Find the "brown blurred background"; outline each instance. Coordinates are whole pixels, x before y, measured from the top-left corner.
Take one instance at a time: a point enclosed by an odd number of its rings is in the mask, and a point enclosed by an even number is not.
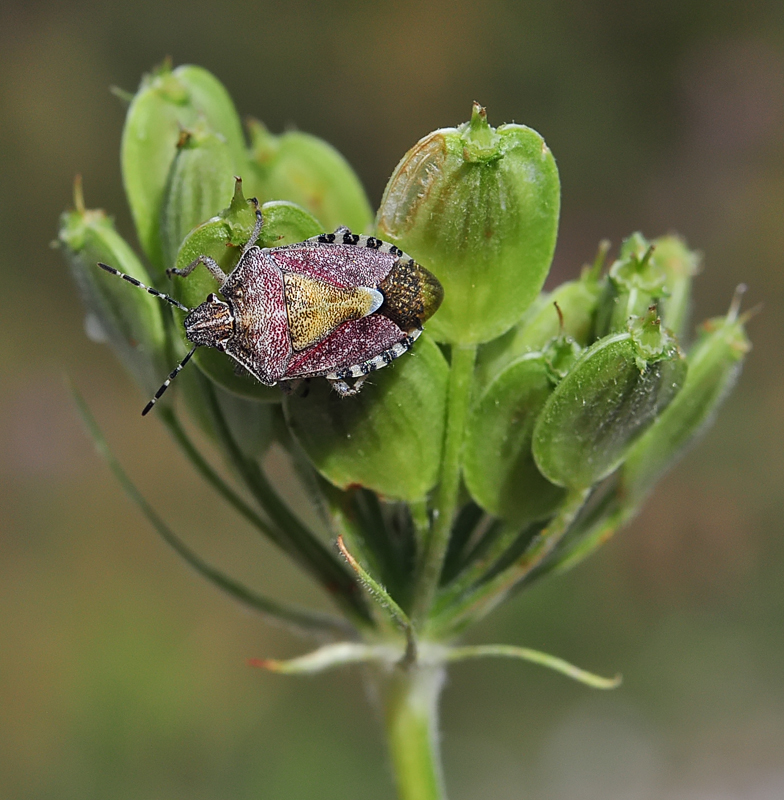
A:
[[[519,643],[553,652],[599,673],[623,672],[625,685],[614,693],[598,693],[526,664],[484,662],[454,667],[443,702],[445,763],[452,799],[765,800],[784,797],[784,548],[782,541],[784,454],[784,313],[784,5],[779,0],[724,3],[695,0],[548,2],[231,2],[6,0],[0,11],[0,270],[3,291],[0,373],[0,797],[62,800],[393,798],[380,735],[354,672],[295,680],[247,668],[247,657],[294,655],[307,645],[235,606],[184,568],[121,493],[81,431],[62,378],[72,374],[130,474],[167,520],[214,561],[273,594],[319,604],[323,600],[296,571],[206,492],[155,420],[138,416],[144,400],[107,351],[85,339],[81,310],[60,255],[48,247],[77,172],[83,173],[87,205],[110,209],[124,235],[133,238],[117,163],[124,109],[108,87],[135,89],[141,74],[166,56],[207,66],[226,84],[242,114],[254,114],[276,131],[293,125],[330,140],[351,160],[376,205],[387,177],[404,151],[429,130],[465,121],[475,98],[487,106],[491,123],[524,122],[543,133],[561,168],[564,204],[553,278],[572,278],[603,236],[616,243],[637,228],[652,237],[676,229],[705,254],[705,270],[695,285],[695,320],[725,312],[736,283],[749,283],[748,305],[766,304],[749,328],[755,345],[739,384],[709,435],[667,478],[632,527],[574,573],[519,596],[471,634],[473,640]]]

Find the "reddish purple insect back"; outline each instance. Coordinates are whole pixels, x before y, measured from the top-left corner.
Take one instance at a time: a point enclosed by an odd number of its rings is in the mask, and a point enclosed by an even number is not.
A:
[[[425,322],[434,314],[443,300],[443,289],[436,277],[395,246],[373,237],[357,235],[345,228],[295,244],[272,248],[255,247],[263,222],[257,202],[250,201],[256,208],[256,226],[234,269],[227,277],[215,260],[203,255],[181,270],[171,269],[168,273],[186,277],[202,263],[220,283],[220,295],[211,294],[197,308],[190,310],[184,321],[185,334],[195,347],[169,377],[142,413],[146,415],[199,345],[222,350],[264,385],[324,375],[342,397],[357,394],[367,374],[386,365],[407,351],[419,335]],[[103,264],[103,268],[183,309],[176,301]]]

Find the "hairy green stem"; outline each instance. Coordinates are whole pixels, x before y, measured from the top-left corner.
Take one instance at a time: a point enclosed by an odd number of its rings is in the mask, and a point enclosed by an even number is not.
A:
[[[499,574],[468,592],[461,600],[457,600],[445,609],[435,622],[435,627],[442,635],[448,630],[451,634],[462,629],[468,624],[485,616],[502,601],[515,586],[543,562],[561,540],[586,500],[590,490],[571,490],[559,511],[516,561]]]
[[[399,667],[383,679],[384,713],[388,744],[400,800],[445,800],[438,739],[438,700],[444,680],[444,667],[418,664],[407,668]]]
[[[497,657],[524,660],[545,667],[575,680],[593,688],[606,690],[617,688],[621,682],[619,674],[612,678],[605,678],[594,674],[573,665],[561,658],[534,649],[510,645],[477,645],[471,646],[455,647],[448,649],[445,654],[445,660],[451,662],[477,658],[492,657]]]
[[[420,560],[413,604],[412,617],[415,628],[421,629],[425,623],[436,593],[448,547],[450,533],[456,512],[460,483],[460,459],[472,385],[472,379],[477,349],[476,345],[452,346],[445,439],[440,478],[433,509],[433,523]]]
[[[560,553],[549,563],[545,564],[541,572],[537,572],[536,578],[548,574],[560,574],[568,571],[581,562],[609,540],[636,512],[637,508],[625,509],[621,508],[613,514],[605,518],[599,520],[590,528],[573,544]]]
[[[419,553],[423,552],[428,538],[430,527],[429,515],[426,500],[413,501],[408,504],[410,510],[415,533],[417,550]]]
[[[468,555],[464,569],[456,575],[450,583],[441,589],[435,608],[436,615],[441,608],[448,607],[453,601],[468,591],[476,584],[480,583],[493,567],[506,553],[522,533],[520,526],[497,521],[493,529],[487,533],[493,534],[488,539],[481,539]]]

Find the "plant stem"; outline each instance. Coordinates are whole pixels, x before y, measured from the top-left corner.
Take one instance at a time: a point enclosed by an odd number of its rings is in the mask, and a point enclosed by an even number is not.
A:
[[[455,516],[460,483],[460,458],[471,391],[473,373],[477,349],[476,345],[454,345],[452,349],[445,438],[439,485],[436,492],[433,514],[433,524],[420,561],[413,603],[412,618],[415,628],[421,629],[431,608],[439,582],[448,546],[450,532]]]
[[[636,512],[637,508],[627,509],[621,508],[608,517],[600,519],[590,528],[572,545],[554,559],[551,564],[546,564],[541,574],[561,574],[571,569],[590,555],[601,546],[605,544]]]
[[[445,611],[434,619],[433,626],[440,636],[444,635],[446,627],[452,635],[468,624],[484,617],[504,599],[513,588],[545,560],[564,536],[589,494],[589,490],[570,490],[561,508],[516,561],[496,576],[474,588],[461,599],[457,599],[447,607]]]
[[[269,482],[258,464],[245,456],[234,439],[218,403],[215,393],[208,379],[201,377],[205,398],[212,414],[217,434],[232,466],[237,472],[248,490],[273,523],[266,531],[270,539],[299,563],[324,586],[352,622],[361,627],[372,625],[372,619],[356,582],[332,553],[299,519],[286,505]]]
[[[186,456],[197,471],[232,507],[259,530],[266,535],[274,539],[274,534],[271,530],[269,524],[263,519],[235,492],[228,485],[209,464],[201,454],[185,431],[173,410],[169,407],[164,406],[158,411],[158,415]]]
[[[79,413],[97,450],[107,463],[125,492],[138,507],[168,545],[197,572],[238,601],[267,615],[273,620],[285,623],[310,634],[329,635],[337,638],[352,637],[355,632],[350,625],[341,618],[276,602],[261,595],[208,564],[193,551],[171,530],[134,485],[115,458],[86,403],[72,385],[71,391]]]
[[[415,532],[417,552],[423,552],[425,546],[427,541],[430,528],[430,524],[426,498],[425,500],[412,501],[408,504],[411,514]]]
[[[438,701],[444,678],[444,668],[440,666],[416,664],[406,668],[397,667],[386,679],[385,694],[385,723],[389,748],[400,800],[445,800],[438,739]]]

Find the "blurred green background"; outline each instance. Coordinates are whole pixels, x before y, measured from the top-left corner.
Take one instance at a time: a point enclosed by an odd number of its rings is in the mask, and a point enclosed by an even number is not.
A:
[[[349,157],[377,205],[387,177],[406,149],[430,130],[467,120],[473,99],[487,105],[490,122],[520,121],[541,131],[558,160],[563,188],[562,222],[551,282],[573,277],[603,236],[616,243],[637,228],[652,237],[676,229],[705,254],[705,270],[695,284],[695,320],[724,313],[737,282],[749,283],[747,306],[765,302],[749,329],[755,346],[741,380],[709,435],[664,481],[637,522],[576,572],[520,595],[471,634],[472,640],[517,643],[547,650],[600,673],[624,673],[622,689],[601,694],[526,664],[483,662],[454,667],[443,700],[443,750],[452,800],[540,798],[699,800],[784,797],[784,549],[782,538],[784,455],[784,3],[716,3],[700,0],[545,2],[231,2],[6,0],[0,9],[0,269],[3,292],[0,364],[0,798],[393,799],[382,741],[356,672],[299,679],[266,674],[246,666],[247,657],[295,655],[308,645],[239,608],[186,570],[127,501],[85,438],[62,380],[72,374],[128,471],[168,521],[211,559],[273,595],[323,603],[301,576],[205,490],[154,419],[138,416],[144,401],[107,350],[85,339],[82,312],[60,255],[48,247],[77,172],[83,173],[87,205],[109,209],[128,238],[133,234],[121,187],[118,155],[124,108],[108,87],[134,90],[142,74],[166,56],[207,66],[229,87],[241,114],[254,114],[277,132],[291,125],[324,137]]]

